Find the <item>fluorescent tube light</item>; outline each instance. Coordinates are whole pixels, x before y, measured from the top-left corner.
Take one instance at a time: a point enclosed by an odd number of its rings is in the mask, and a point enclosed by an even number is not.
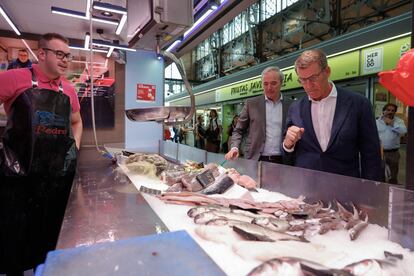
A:
[[[52,6],[51,8],[51,12],[57,14],[73,17],[83,19],[88,19],[85,13],[72,10],[56,7]]]
[[[93,4],[93,8],[99,10],[106,11],[119,14],[126,15],[127,13],[127,9],[124,8],[116,5],[109,4],[109,3],[96,2]]]
[[[89,51],[91,50],[88,48],[86,49],[82,47],[76,46],[69,46],[70,49],[78,50]],[[105,50],[96,49],[92,49],[92,51],[97,52],[103,53],[107,53],[107,51]]]
[[[128,48],[128,46],[126,45],[122,45],[110,43],[100,40],[93,40],[92,44],[97,46],[104,47],[108,47],[108,48],[112,47],[116,49],[119,49],[129,51],[136,51],[136,49]]]
[[[117,34],[115,35],[119,35],[121,32],[127,19],[127,15],[125,14],[124,14],[121,19],[119,23],[115,33]]]
[[[88,20],[89,20],[89,18],[86,13],[76,11],[62,8],[52,6],[51,9],[52,13],[57,14],[68,16],[81,19]],[[98,22],[115,25],[118,25],[118,21],[117,20],[113,20],[96,17],[92,17],[92,20]]]
[[[21,39],[23,43],[28,50],[35,59],[37,62],[38,60],[38,59],[36,55],[32,50],[24,39]]]
[[[92,21],[94,21],[108,24],[117,25],[118,25],[118,21],[114,20],[105,19],[96,17],[92,17]]]
[[[110,47],[106,56],[108,59],[110,57],[114,49],[113,47]]]
[[[16,34],[20,36],[21,34],[17,27],[15,25],[6,13],[4,9],[3,9],[1,5],[0,8],[0,12],[1,14],[4,18],[14,31]]]
[[[181,40],[177,40],[173,42],[166,50],[166,51],[171,52],[177,45],[181,43]]]
[[[90,12],[91,5],[91,1],[93,0],[85,0],[87,1],[86,12],[85,10],[86,18],[87,19],[89,20],[90,18],[91,10]]]
[[[193,24],[191,28],[184,33],[184,38],[188,36],[191,32],[201,24],[213,11],[214,10],[210,9],[205,13]]]
[[[88,31],[85,36],[84,47],[85,49],[89,49],[90,39],[90,34]]]

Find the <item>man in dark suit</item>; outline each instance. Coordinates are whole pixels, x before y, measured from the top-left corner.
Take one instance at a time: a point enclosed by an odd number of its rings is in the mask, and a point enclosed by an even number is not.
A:
[[[280,92],[280,89],[285,77],[278,67],[268,67],[262,71],[262,83],[264,94],[260,96],[247,100],[245,105],[239,117],[238,122],[232,134],[231,147],[230,151],[224,156],[228,160],[235,160],[239,155],[239,147],[244,133],[248,131],[245,158],[250,159],[278,163],[282,163],[282,155],[280,145],[283,135],[283,130],[286,116],[291,100],[283,98]]]
[[[359,94],[336,87],[329,79],[331,71],[327,63],[326,55],[319,49],[304,51],[295,62],[295,69],[300,82],[305,90],[307,95],[290,107],[286,124],[287,129],[283,145],[285,155],[293,157],[294,165],[305,168],[373,180],[379,180],[381,176],[381,168],[380,145],[374,116],[372,110],[371,104],[367,98]]]

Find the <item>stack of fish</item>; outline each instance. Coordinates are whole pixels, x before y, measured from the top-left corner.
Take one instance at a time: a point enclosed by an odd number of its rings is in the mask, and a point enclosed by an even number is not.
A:
[[[211,163],[204,165],[201,163],[196,165],[187,161],[184,167],[164,170],[161,174],[161,181],[169,186],[168,192],[179,192],[183,191],[198,192],[205,194],[221,194],[228,190],[232,185],[237,184],[248,189],[252,189],[256,188],[257,184],[252,178],[246,175],[241,175],[234,169],[230,169],[220,172],[217,164]]]
[[[399,276],[403,276],[404,274],[399,264],[399,259],[402,259],[402,256],[396,258],[394,254],[391,258],[388,252],[384,252],[386,256],[386,260],[370,259],[366,259],[347,265],[341,269],[332,269],[311,261],[293,257],[284,257],[271,259],[254,268],[247,276],[275,275],[273,276],[298,275],[302,275],[315,276],[319,275],[330,276],[360,276],[364,275],[369,276],[369,275],[376,276],[382,275]]]
[[[270,241],[274,241],[282,239],[299,240],[305,241],[305,236],[311,236],[315,234],[323,234],[331,230],[344,229],[348,229],[351,240],[356,239],[361,231],[368,225],[367,215],[364,220],[360,220],[360,214],[353,205],[354,213],[348,211],[337,201],[338,211],[333,210],[329,207],[323,208],[322,201],[315,204],[310,204],[304,203],[296,205],[286,206],[286,208],[280,208],[273,213],[269,213],[270,206],[264,209],[252,208],[249,210],[234,206],[232,208],[215,205],[202,206],[191,208],[187,213],[189,217],[193,218],[196,224],[217,225],[228,225],[245,238],[251,240]],[[263,203],[257,206],[266,205]]]

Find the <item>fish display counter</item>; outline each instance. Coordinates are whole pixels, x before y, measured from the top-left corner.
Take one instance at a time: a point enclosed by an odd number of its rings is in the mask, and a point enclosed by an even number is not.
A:
[[[149,219],[147,225],[159,225],[151,228],[153,232],[185,230],[223,271],[226,275],[260,275],[272,270],[275,276],[282,268],[301,273],[322,272],[328,275],[368,275],[413,275],[414,271],[410,264],[414,259],[414,255],[409,249],[413,249],[412,207],[414,196],[411,192],[387,184],[270,163],[241,159],[224,163],[224,155],[210,153],[183,145],[164,141],[160,147],[159,156],[175,161],[173,165],[165,164],[153,156],[149,159],[166,168],[171,167],[174,174],[163,174],[140,164],[139,168],[128,166],[127,157],[117,154],[119,167],[108,174],[117,181],[126,176],[124,180],[135,186],[134,197],[143,199],[142,203],[148,217],[144,218],[141,214],[134,214],[137,210],[127,205],[112,206],[123,217],[133,216],[132,222]],[[77,222],[72,218],[80,217],[79,206],[86,203],[79,201],[79,191],[71,199],[77,198],[77,211],[72,210],[69,217],[67,212],[59,241],[61,248],[82,245],[72,231],[68,231]],[[175,166],[179,163],[193,166],[201,162],[207,167],[199,168],[191,180],[180,174],[181,169]],[[125,238],[129,235],[118,235],[118,231],[112,231],[112,238],[89,240],[89,244]],[[120,227],[129,230],[130,237],[148,234],[136,232],[140,225],[134,223]],[[178,182],[167,184],[169,177],[177,174],[180,192],[166,192]],[[221,188],[213,190],[220,193],[210,195],[205,190],[215,183]],[[229,179],[225,181],[217,176],[224,172]],[[248,184],[251,179],[255,182],[254,188]],[[111,229],[102,229],[104,233],[109,233]],[[89,231],[85,224],[82,231]],[[64,242],[71,239],[72,243]]]

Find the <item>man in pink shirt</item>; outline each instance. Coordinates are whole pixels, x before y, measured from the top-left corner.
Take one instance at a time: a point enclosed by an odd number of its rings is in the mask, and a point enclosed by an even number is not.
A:
[[[47,252],[55,248],[67,201],[71,188],[76,168],[77,152],[80,146],[82,131],[82,123],[79,103],[75,89],[64,77],[71,59],[67,39],[56,33],[42,35],[38,45],[38,54],[39,64],[30,69],[26,68],[11,70],[0,74],[0,104],[4,103],[5,111],[7,115],[7,125],[0,146],[0,274],[21,275],[22,271],[35,267],[44,261]]]

